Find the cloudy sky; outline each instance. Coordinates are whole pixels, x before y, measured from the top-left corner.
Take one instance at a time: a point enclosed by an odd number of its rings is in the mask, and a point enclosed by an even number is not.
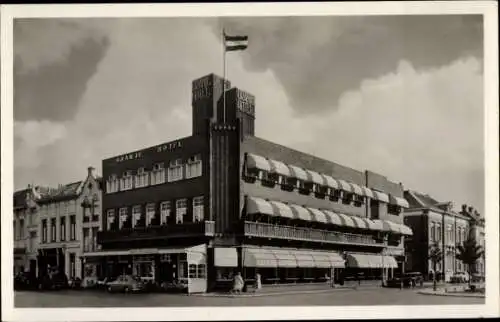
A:
[[[101,159],[190,135],[191,127],[190,86],[193,79],[212,72],[222,74],[220,27],[223,23],[228,33],[250,35],[248,51],[228,53],[227,75],[233,84],[256,95],[256,134],[260,137],[323,157],[360,170],[368,169],[380,173],[410,189],[428,193],[440,200],[452,200],[457,204],[470,203],[480,211],[484,210],[483,91],[483,51],[482,20],[480,16],[448,16],[299,17],[217,19],[213,18],[26,19],[14,21],[14,119],[15,189],[23,188],[29,183],[52,185],[84,179],[88,165],[94,165],[100,174]]]

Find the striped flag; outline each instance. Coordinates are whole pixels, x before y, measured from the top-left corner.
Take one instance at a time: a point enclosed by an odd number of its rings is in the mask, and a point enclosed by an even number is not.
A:
[[[227,53],[227,51],[232,51],[245,50],[248,46],[248,36],[232,36],[226,35],[224,32],[225,49]]]

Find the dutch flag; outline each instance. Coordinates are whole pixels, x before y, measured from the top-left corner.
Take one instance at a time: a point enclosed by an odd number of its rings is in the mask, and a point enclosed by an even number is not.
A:
[[[230,36],[225,34],[225,32],[224,31],[225,50],[228,51],[232,51],[245,50],[248,46],[248,36]]]

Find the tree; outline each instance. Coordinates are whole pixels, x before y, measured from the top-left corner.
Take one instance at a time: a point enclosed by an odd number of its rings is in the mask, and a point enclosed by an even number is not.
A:
[[[437,264],[442,261],[443,255],[442,251],[437,243],[430,248],[429,253],[429,258],[431,261],[434,273],[433,274],[433,290],[436,291],[437,287],[437,280],[436,278],[437,274],[436,270],[437,268]]]
[[[471,277],[472,267],[474,267],[476,263],[479,258],[483,257],[484,251],[482,247],[478,245],[476,240],[473,234],[469,234],[468,238],[464,241],[463,245],[457,245],[457,249],[458,251],[455,258],[461,261],[467,266],[467,271],[469,275],[469,279],[468,283],[470,288],[472,278]]]

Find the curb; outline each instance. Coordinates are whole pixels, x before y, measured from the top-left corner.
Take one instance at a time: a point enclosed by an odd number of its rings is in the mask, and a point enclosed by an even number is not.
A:
[[[417,292],[418,294],[436,296],[442,296],[455,297],[474,298],[485,298],[485,294],[478,294],[458,293],[447,292],[443,291],[423,290],[424,291],[419,291]]]

